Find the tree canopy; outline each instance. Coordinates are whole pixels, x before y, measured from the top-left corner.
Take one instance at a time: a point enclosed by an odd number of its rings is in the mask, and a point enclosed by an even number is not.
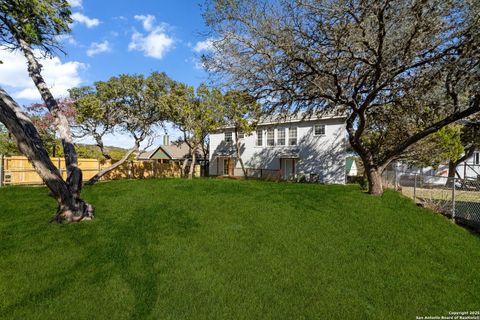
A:
[[[73,21],[71,17],[70,4],[65,0],[2,0],[0,3],[0,43],[12,49],[20,49],[19,39],[26,41],[30,46],[40,49],[42,52],[50,54],[56,49],[60,48],[58,40],[58,35],[70,32],[70,25]]]
[[[175,83],[172,87],[171,93],[168,99],[170,118],[175,125],[183,134],[183,139],[188,145],[191,151],[192,157],[192,164],[190,167],[189,177],[193,177],[193,172],[197,151],[201,146],[205,150],[205,145],[208,134],[220,127],[223,123],[223,96],[220,90],[216,88],[209,89],[205,84],[200,84],[196,90],[191,86],[180,83]],[[183,169],[184,171],[188,160],[187,158],[184,163]]]
[[[112,158],[104,146],[103,137],[109,133],[123,133],[129,135],[134,141],[133,146],[117,161],[110,166],[93,177],[88,183],[93,184],[104,175],[122,164],[135,152],[139,150],[141,143],[153,137],[155,128],[160,127],[169,116],[167,108],[168,104],[167,96],[169,95],[173,82],[166,74],[153,72],[148,78],[142,75],[122,75],[111,78],[107,81],[99,81],[92,87],[75,88],[70,90],[71,97],[74,101],[74,108],[76,113],[73,126],[76,130],[78,136],[90,136],[94,138],[97,145],[106,159]]]

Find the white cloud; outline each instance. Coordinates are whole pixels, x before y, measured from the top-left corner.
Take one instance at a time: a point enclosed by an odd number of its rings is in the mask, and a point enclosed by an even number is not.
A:
[[[82,0],[70,0],[68,1],[70,5],[72,8],[75,7],[82,7]]]
[[[26,61],[25,57],[18,51],[13,52],[5,50],[0,47],[0,61],[4,61],[0,66],[0,86],[4,87],[15,99],[35,100],[40,100],[40,96],[31,79],[28,75]],[[68,92],[67,90],[73,87],[79,86],[82,82],[80,75],[80,70],[87,68],[86,64],[77,61],[73,61],[62,63],[58,57],[52,58],[42,58],[38,60],[43,66],[43,70],[42,74],[55,97],[67,96]],[[35,51],[36,56],[40,56],[38,51]]]
[[[63,43],[67,43],[73,46],[78,46],[78,42],[75,39],[71,34],[62,34],[58,36],[57,37],[58,41]]]
[[[98,19],[94,18],[90,18],[81,13],[77,12],[76,12],[71,15],[71,16],[74,21],[80,23],[84,24],[89,28],[95,27],[99,25],[100,23],[100,21]]]
[[[151,15],[137,15],[133,17],[138,21],[142,22],[143,28],[147,33],[146,35],[135,30],[131,37],[131,41],[128,46],[129,51],[135,50],[144,52],[145,56],[162,59],[165,54],[172,46],[174,42],[173,38],[167,35],[165,31],[166,24],[156,25],[155,22],[155,17]]]
[[[110,44],[108,40],[106,40],[104,41],[99,43],[95,42],[92,42],[90,46],[87,50],[86,54],[90,57],[91,57],[97,54],[106,52],[110,52],[111,50]]]
[[[211,51],[214,49],[213,46],[213,41],[215,41],[211,38],[205,39],[207,40],[197,42],[195,46],[193,47],[193,51],[197,52],[198,53],[204,52]]]
[[[151,15],[135,15],[134,18],[136,20],[142,22],[143,26],[146,31],[152,31],[154,27],[155,20],[156,20],[155,16]]]

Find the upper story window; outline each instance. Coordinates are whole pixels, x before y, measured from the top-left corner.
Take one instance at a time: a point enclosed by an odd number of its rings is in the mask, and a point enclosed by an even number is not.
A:
[[[238,132],[238,139],[243,139],[245,135],[244,134],[243,132]]]
[[[285,132],[285,128],[278,128],[277,131],[277,145],[282,146],[286,145],[285,144],[285,137],[286,139]]]
[[[293,128],[289,128],[289,144],[290,146],[297,145],[297,127],[291,127]]]
[[[233,141],[232,136],[232,132],[225,132],[225,137],[224,139],[226,143],[229,143]]]
[[[321,124],[318,124],[314,126],[314,135],[317,136],[325,135],[325,125]]]
[[[476,152],[474,155],[474,164],[476,165],[480,165],[480,152]]]
[[[273,146],[275,145],[274,136],[274,130],[273,128],[271,129],[267,129],[267,146]]]
[[[256,130],[257,139],[256,140],[256,146],[262,146],[263,144],[263,131],[261,130]]]

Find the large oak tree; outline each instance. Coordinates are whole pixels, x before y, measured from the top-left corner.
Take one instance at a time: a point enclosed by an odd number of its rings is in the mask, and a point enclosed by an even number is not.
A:
[[[197,154],[207,138],[208,134],[217,129],[224,123],[223,104],[223,96],[220,90],[216,88],[209,89],[205,84],[200,84],[195,91],[193,87],[180,83],[175,83],[171,91],[168,102],[169,107],[170,119],[183,134],[183,141],[189,146],[191,159],[185,157],[182,167],[182,175],[185,175],[185,170],[189,160],[191,163],[188,175],[189,180],[193,178]],[[204,150],[204,157],[206,155]]]
[[[94,87],[87,87],[72,89],[71,96],[75,100],[74,107],[76,111],[75,126],[83,136],[92,136],[105,158],[112,159],[104,147],[103,138],[108,133],[120,132],[129,135],[134,141],[133,146],[125,153],[123,157],[99,172],[86,183],[94,184],[103,176],[125,163],[132,154],[139,151],[141,143],[153,135],[155,128],[163,123],[167,118],[168,95],[173,82],[166,74],[154,72],[148,77],[141,75],[121,75],[117,77],[113,77],[107,81],[96,82]]]
[[[477,2],[466,0],[365,0],[323,0],[210,0],[205,13],[205,19],[210,28],[213,52],[204,57],[204,64],[225,84],[246,91],[261,101],[268,112],[304,110],[308,113],[337,112],[345,114],[349,143],[362,159],[369,182],[369,193],[378,195],[383,193],[381,174],[387,165],[415,143],[451,123],[480,111],[480,93],[478,87],[478,42],[479,20]],[[384,137],[397,120],[400,127],[404,114],[408,115],[409,131],[399,130],[399,135]],[[458,99],[464,95],[468,99]]]

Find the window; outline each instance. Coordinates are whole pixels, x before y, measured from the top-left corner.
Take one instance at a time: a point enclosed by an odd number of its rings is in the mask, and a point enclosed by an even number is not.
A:
[[[290,146],[297,145],[297,128],[295,127],[289,129],[289,144]]]
[[[243,139],[244,137],[244,133],[242,132],[238,132],[238,139]]]
[[[325,125],[315,125],[314,128],[314,135],[316,136],[325,135]]]
[[[474,155],[474,164],[476,165],[480,165],[480,152],[476,152]]]
[[[229,160],[228,158],[224,158],[223,161],[223,175],[228,175],[229,173]]]
[[[263,131],[261,130],[257,130],[256,132],[257,136],[256,145],[258,146],[262,146],[263,144]]]
[[[232,132],[225,132],[225,142],[229,143],[233,141],[232,138]]]
[[[267,129],[267,146],[273,146],[275,145],[274,140],[274,129]]]
[[[285,128],[278,128],[277,131],[277,145],[282,146],[286,145],[285,144]]]

